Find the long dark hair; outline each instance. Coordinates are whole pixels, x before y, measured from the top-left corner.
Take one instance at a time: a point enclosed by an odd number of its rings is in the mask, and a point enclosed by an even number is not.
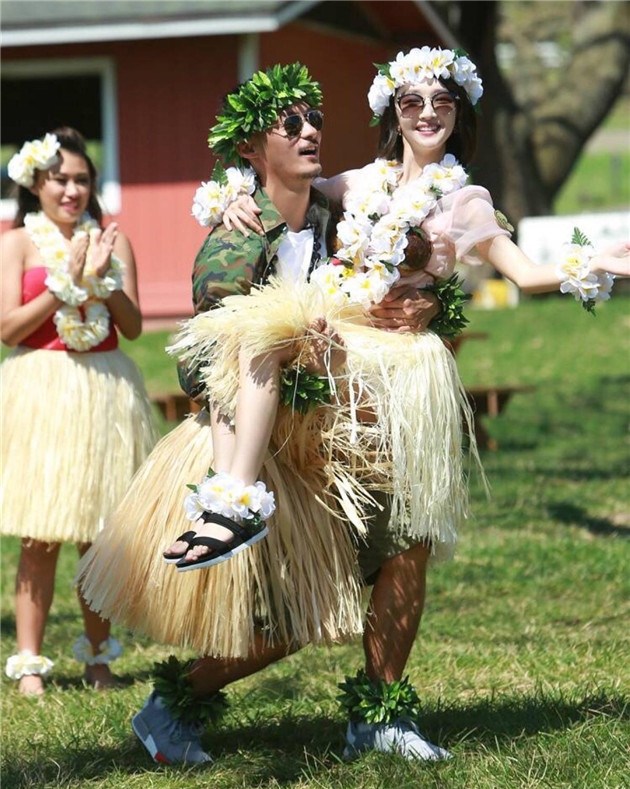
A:
[[[456,110],[457,114],[454,129],[446,144],[446,152],[454,155],[463,165],[467,165],[473,158],[477,144],[477,118],[476,113],[465,90],[452,79],[452,78],[438,80],[451,93],[458,98]],[[394,94],[391,99],[381,118],[378,156],[391,160],[403,161],[403,144],[402,137],[398,132],[399,123],[396,113]]]
[[[102,211],[97,198],[96,187],[97,174],[95,166],[88,154],[83,136],[76,130],[70,127],[61,127],[51,131],[57,138],[62,149],[82,157],[87,165],[90,178],[90,192],[87,207],[88,212],[101,226],[102,222]],[[41,208],[39,198],[24,186],[19,186],[17,193],[18,210],[13,225],[16,228],[24,226],[24,217],[31,212],[38,212]]]

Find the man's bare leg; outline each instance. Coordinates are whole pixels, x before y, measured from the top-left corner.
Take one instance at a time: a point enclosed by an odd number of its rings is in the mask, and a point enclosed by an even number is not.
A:
[[[425,544],[418,544],[398,555],[385,561],[380,570],[370,598],[363,641],[366,659],[366,672],[372,680],[382,679],[389,683],[401,679],[418,630],[424,606],[426,583],[426,571],[430,550]]]
[[[297,651],[297,647],[282,644],[273,646],[265,645],[261,636],[257,634],[255,638],[255,645],[248,657],[241,659],[213,658],[208,656],[198,659],[193,665],[188,675],[189,680],[195,695],[202,696],[209,695],[218,691],[235,681],[252,675],[292,653]]]
[[[383,563],[371,596],[364,636],[367,675],[373,681],[382,680],[388,683],[401,680],[418,629],[424,606],[427,561],[431,550],[424,545],[417,545]],[[349,721],[346,733],[347,746],[343,755],[349,758],[362,751],[394,752],[409,760],[436,761],[452,758],[448,751],[428,741],[420,732],[415,724],[407,718],[405,711],[400,717],[396,716],[382,725],[361,721]]]

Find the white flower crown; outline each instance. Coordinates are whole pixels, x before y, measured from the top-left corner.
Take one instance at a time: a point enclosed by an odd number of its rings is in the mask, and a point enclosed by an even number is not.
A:
[[[13,156],[8,164],[8,175],[16,183],[27,188],[32,186],[34,182],[34,174],[36,170],[46,170],[53,166],[58,160],[57,152],[61,146],[55,134],[47,133],[43,138],[25,142],[20,151]]]
[[[414,48],[407,53],[399,52],[395,60],[379,66],[379,72],[375,78],[368,93],[368,101],[377,122],[384,112],[396,90],[406,84],[413,84],[426,79],[444,79],[451,78],[464,89],[473,105],[477,103],[483,92],[482,83],[476,72],[476,67],[463,51],[426,47]]]

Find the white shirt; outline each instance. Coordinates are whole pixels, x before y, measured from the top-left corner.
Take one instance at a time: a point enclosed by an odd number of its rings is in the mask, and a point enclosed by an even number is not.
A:
[[[285,236],[278,247],[277,274],[284,279],[291,282],[305,281],[311,261],[314,240],[312,227],[298,232],[287,230]],[[318,240],[320,254],[323,258],[325,254],[324,238]]]

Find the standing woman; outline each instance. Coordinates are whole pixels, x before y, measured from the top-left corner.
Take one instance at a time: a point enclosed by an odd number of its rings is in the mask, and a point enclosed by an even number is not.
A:
[[[134,256],[130,243],[113,222],[103,231],[102,216],[96,193],[96,171],[78,131],[65,127],[25,144],[9,163],[9,175],[18,185],[18,210],[13,229],[2,235],[2,297],[1,340],[16,349],[2,365],[2,533],[23,538],[16,583],[16,621],[18,654],[7,658],[6,672],[25,694],[43,694],[42,676],[52,669],[52,661],[41,654],[44,631],[53,596],[55,572],[61,542],[75,542],[81,556],[104,524],[111,509],[122,496],[134,472],[152,448],[156,435],[151,408],[138,368],[118,348],[118,333],[131,340],[142,333]],[[110,624],[88,608],[79,594],[85,630],[73,647],[76,659],[86,664],[85,679],[99,689],[112,684],[108,663],[122,652],[119,643],[110,637]]]

